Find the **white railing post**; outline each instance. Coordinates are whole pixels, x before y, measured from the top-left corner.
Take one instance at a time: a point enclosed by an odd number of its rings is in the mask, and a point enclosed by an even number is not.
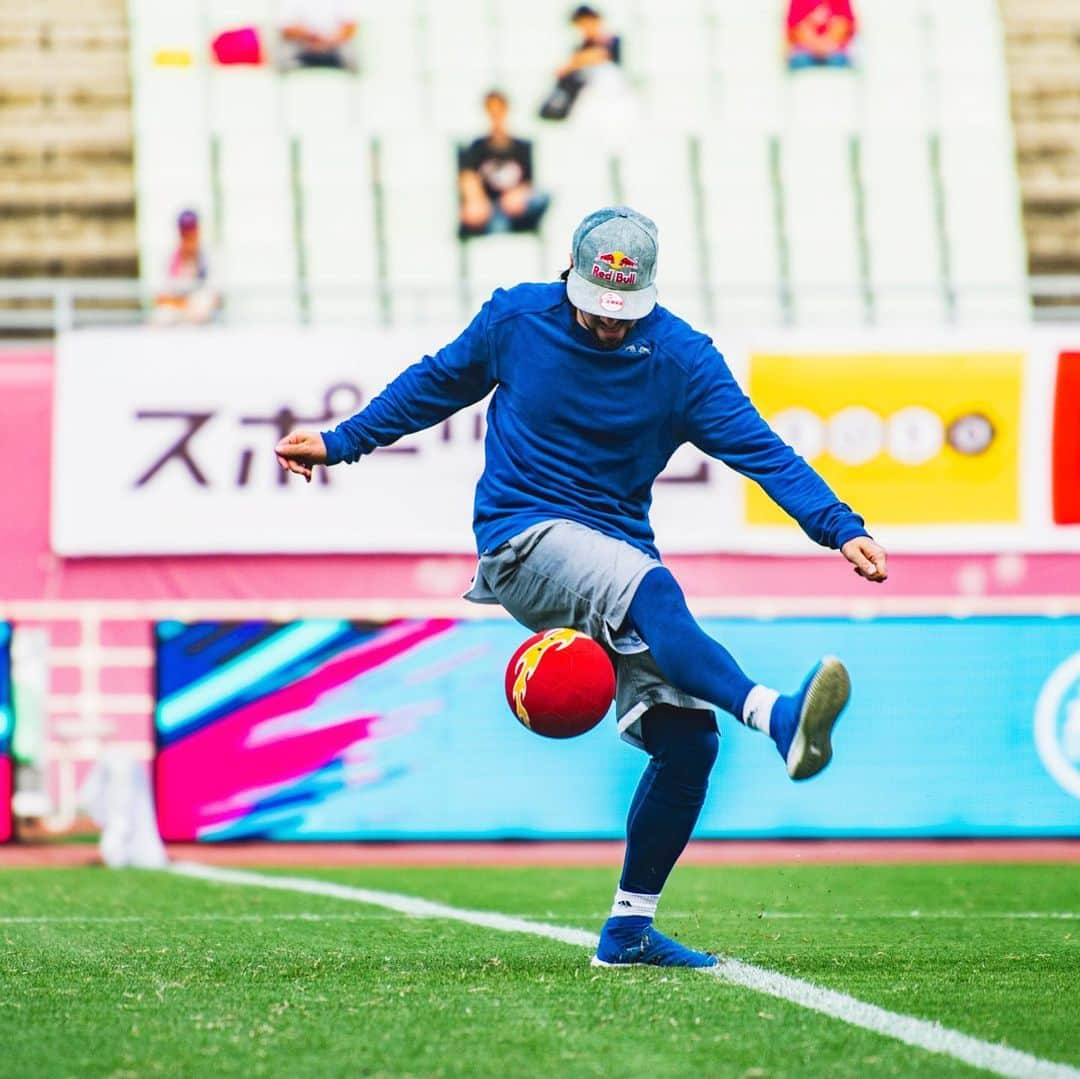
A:
[[[74,328],[74,296],[72,286],[66,283],[57,283],[54,287],[53,307],[54,313],[54,333],[58,334]]]

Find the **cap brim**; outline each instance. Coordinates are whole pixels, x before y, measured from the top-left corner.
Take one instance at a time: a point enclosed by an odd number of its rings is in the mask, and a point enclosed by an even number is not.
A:
[[[623,320],[634,320],[646,317],[653,309],[656,303],[656,285],[652,284],[638,290],[614,289],[607,285],[597,285],[571,269],[567,281],[567,296],[573,305],[584,312],[601,317]],[[601,304],[601,298],[610,294],[617,296],[622,300],[622,307],[615,311]]]

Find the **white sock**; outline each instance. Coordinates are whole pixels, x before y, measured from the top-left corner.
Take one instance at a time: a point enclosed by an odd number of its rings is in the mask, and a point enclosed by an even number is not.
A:
[[[650,918],[654,917],[660,896],[647,894],[628,892],[621,889],[616,890],[610,916],[616,917],[623,916],[642,916]]]
[[[742,721],[747,726],[758,730],[767,735],[770,735],[770,723],[772,708],[779,696],[778,692],[758,683],[751,690],[746,697],[743,708]]]

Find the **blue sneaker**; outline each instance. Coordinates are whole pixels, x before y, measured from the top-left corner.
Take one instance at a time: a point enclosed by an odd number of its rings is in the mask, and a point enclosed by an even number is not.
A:
[[[716,956],[688,948],[661,933],[650,925],[643,928],[632,934],[618,933],[612,928],[612,922],[619,922],[625,919],[611,917],[602,929],[596,953],[591,961],[591,965],[597,967],[625,967],[644,964],[656,966],[702,968],[715,966],[719,963]]]
[[[850,695],[850,680],[844,665],[835,656],[825,656],[810,673],[796,695],[781,695],[774,705],[770,721],[770,732],[785,763],[789,776],[796,781],[812,777],[825,768],[832,756],[831,737],[832,730]]]

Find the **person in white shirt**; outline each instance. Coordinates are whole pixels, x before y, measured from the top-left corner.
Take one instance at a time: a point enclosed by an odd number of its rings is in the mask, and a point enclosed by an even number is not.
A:
[[[279,67],[283,70],[291,70],[302,67],[325,67],[357,71],[356,37],[358,26],[357,21],[346,5],[338,0],[283,0],[280,11]]]

